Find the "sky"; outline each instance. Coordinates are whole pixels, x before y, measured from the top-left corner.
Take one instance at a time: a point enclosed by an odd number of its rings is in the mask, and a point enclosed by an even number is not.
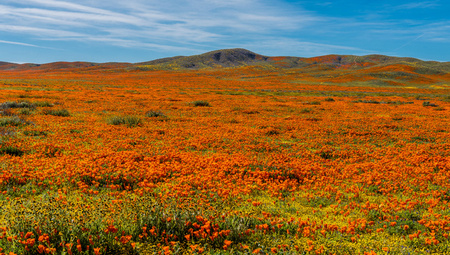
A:
[[[392,56],[413,57],[425,60],[450,61],[450,0],[415,1],[377,0],[296,1],[290,0],[67,0],[0,0],[0,61],[19,63],[46,63],[58,61],[119,62],[142,62],[165,57],[193,55],[219,49],[244,48],[263,55],[309,57],[331,54],[361,55],[380,54]]]

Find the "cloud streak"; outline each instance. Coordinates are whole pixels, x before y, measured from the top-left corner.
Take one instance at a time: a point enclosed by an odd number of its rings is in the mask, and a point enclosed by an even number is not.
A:
[[[101,49],[134,51],[147,50],[163,56],[182,55],[223,48],[243,47],[266,54],[306,56],[337,53],[348,54],[383,53],[386,49],[406,50],[412,46],[424,42],[441,42],[450,41],[449,24],[447,20],[437,20],[397,18],[398,14],[405,15],[411,12],[417,13],[425,8],[434,12],[440,1],[423,1],[394,6],[386,0],[384,4],[374,4],[369,7],[361,6],[340,6],[335,2],[329,2],[323,5],[310,1],[295,2],[280,0],[199,0],[195,1],[181,0],[164,1],[150,0],[76,0],[2,0],[0,6],[0,38],[5,41],[19,41],[34,42],[30,45],[58,46],[69,52],[78,51],[77,47],[94,51]],[[350,15],[346,14],[346,7],[354,8],[359,13]],[[342,11],[318,12],[317,7],[321,10],[333,10],[338,9]],[[27,45],[14,44],[18,46],[31,47]],[[384,43],[391,44],[387,48]],[[426,36],[419,36],[427,32]]]
[[[281,15],[284,10],[268,9],[266,5],[259,1],[227,1],[227,2],[207,0],[195,2],[177,0],[170,3],[155,5],[150,1],[131,0],[124,2],[116,2],[118,11],[101,1],[95,2],[100,6],[91,6],[87,2],[79,1],[75,3],[66,1],[44,0],[24,0],[19,3],[8,1],[9,5],[0,5],[0,31],[11,33],[29,35],[42,40],[79,40],[108,42],[118,46],[117,42],[132,42],[136,45],[162,45],[155,40],[170,44],[169,46],[181,48],[179,44],[207,44],[221,40],[230,41],[234,38],[243,34],[254,35],[284,31],[295,30],[318,19],[304,11],[290,17]],[[129,43],[119,43],[119,45],[129,45]]]
[[[32,47],[42,48],[42,47],[35,45],[26,43],[16,42],[10,41],[0,40],[0,43],[7,44],[19,45],[23,46]]]

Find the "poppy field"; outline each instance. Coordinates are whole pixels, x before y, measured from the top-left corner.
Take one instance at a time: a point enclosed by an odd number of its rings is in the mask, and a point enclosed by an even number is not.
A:
[[[313,76],[292,71],[249,67],[223,69],[176,71],[85,67],[71,69],[45,70],[0,71],[0,254],[308,254],[450,254],[450,89],[444,82],[450,80],[449,74],[439,76],[442,82],[437,86],[432,75],[403,84],[394,78],[373,76],[355,81],[354,73],[338,70],[342,76]]]

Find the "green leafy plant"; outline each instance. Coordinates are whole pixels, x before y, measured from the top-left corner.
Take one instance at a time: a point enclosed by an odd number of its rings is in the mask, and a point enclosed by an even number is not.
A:
[[[143,123],[141,118],[136,116],[113,116],[107,120],[108,124],[115,125],[125,125],[129,127],[135,127],[142,124]]]
[[[62,117],[66,117],[70,116],[70,114],[68,110],[66,109],[59,109],[51,110],[47,109],[43,111],[43,114],[48,115],[58,116]]]
[[[206,101],[199,100],[197,101],[192,102],[192,105],[196,107],[209,107],[211,106],[210,103]]]
[[[1,155],[6,154],[13,156],[21,156],[25,153],[23,151],[15,147],[9,146],[5,147],[0,148],[0,153]]]
[[[0,126],[20,126],[24,125],[29,124],[27,121],[21,118],[16,116],[11,116],[13,117],[0,118]]]

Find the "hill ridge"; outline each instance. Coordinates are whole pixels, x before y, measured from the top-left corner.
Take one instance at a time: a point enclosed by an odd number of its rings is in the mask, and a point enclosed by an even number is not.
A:
[[[42,64],[35,64],[31,63],[19,64],[7,62],[0,62],[0,70],[22,71],[29,70],[52,70],[102,68],[106,69],[123,68],[142,70],[169,70],[231,68],[246,66],[252,66],[274,68],[302,68],[314,66],[325,68],[354,68],[356,69],[377,66],[402,64],[414,67],[421,72],[434,74],[445,73],[450,73],[450,62],[426,61],[415,58],[407,57],[397,57],[375,54],[361,56],[332,54],[314,57],[272,56],[267,56],[259,54],[243,48],[234,48],[232,49],[222,49],[191,56],[177,56],[157,59],[149,61],[136,63],[123,63],[117,62],[99,63],[76,61],[73,62],[61,61]]]

